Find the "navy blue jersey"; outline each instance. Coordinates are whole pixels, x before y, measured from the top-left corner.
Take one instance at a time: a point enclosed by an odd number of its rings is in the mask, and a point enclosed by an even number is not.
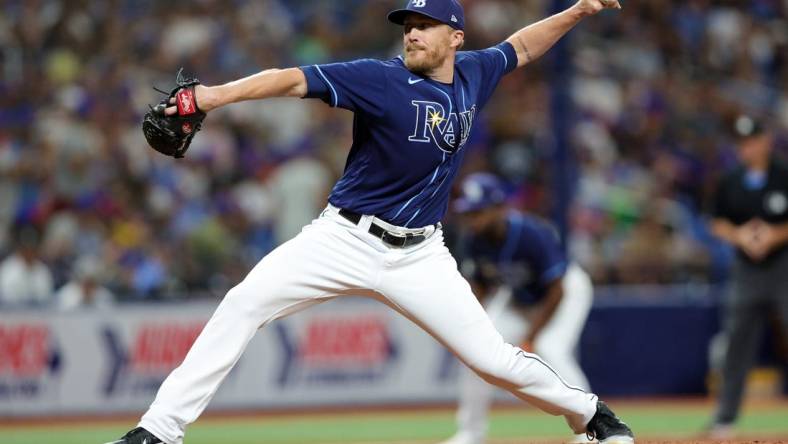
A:
[[[330,204],[359,213],[374,215],[392,224],[405,227],[419,227],[437,223],[447,211],[451,183],[463,158],[463,146],[469,135],[475,118],[491,96],[502,76],[517,67],[517,56],[511,44],[504,42],[494,47],[477,51],[461,51],[456,54],[454,80],[451,84],[446,84],[409,72],[400,56],[388,61],[365,59],[350,62],[302,67],[308,86],[307,98],[320,98],[332,106],[354,111],[353,141],[343,175],[334,187],[329,197]]]
[[[473,264],[470,279],[483,279],[488,284],[504,284],[511,288],[515,301],[519,305],[530,305],[540,302],[546,295],[547,287],[557,279],[562,278],[567,268],[567,261],[560,244],[557,230],[551,225],[540,219],[512,211],[507,216],[507,233],[503,242],[495,242],[483,236],[475,236],[467,239],[466,253]]]

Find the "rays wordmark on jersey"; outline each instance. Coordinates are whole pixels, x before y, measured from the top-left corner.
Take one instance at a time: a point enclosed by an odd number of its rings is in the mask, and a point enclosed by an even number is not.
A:
[[[472,106],[469,110],[458,113],[452,112],[447,115],[444,106],[438,102],[413,100],[412,104],[416,109],[416,121],[414,133],[407,139],[412,142],[428,143],[432,142],[441,150],[448,153],[453,153],[459,150],[466,142],[476,113],[476,105]],[[458,132],[460,139],[457,143]]]

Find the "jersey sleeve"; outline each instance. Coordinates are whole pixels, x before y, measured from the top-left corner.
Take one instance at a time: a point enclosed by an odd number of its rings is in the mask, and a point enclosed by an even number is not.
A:
[[[307,93],[304,98],[318,98],[332,106],[380,117],[384,114],[384,106],[386,102],[386,75],[384,66],[381,61],[372,59],[362,59],[357,61],[318,65],[304,66],[300,68],[304,73],[307,80]]]
[[[480,75],[481,85],[478,98],[477,103],[483,106],[488,100],[504,75],[513,71],[517,66],[517,55],[511,43],[505,41],[497,45],[483,50],[465,52],[470,60],[474,61],[477,66],[477,71]]]
[[[566,257],[561,246],[558,234],[551,226],[534,226],[526,228],[524,235],[521,239],[522,245],[526,250],[534,271],[536,275],[536,279],[540,284],[545,286],[558,279],[562,278],[566,271],[568,264]]]

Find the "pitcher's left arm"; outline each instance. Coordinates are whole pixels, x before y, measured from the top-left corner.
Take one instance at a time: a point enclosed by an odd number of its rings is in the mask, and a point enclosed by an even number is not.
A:
[[[561,12],[521,29],[505,40],[512,44],[516,52],[518,61],[517,67],[521,67],[543,55],[563,36],[584,18],[596,14],[605,9],[622,9],[618,0],[579,0],[576,4]]]

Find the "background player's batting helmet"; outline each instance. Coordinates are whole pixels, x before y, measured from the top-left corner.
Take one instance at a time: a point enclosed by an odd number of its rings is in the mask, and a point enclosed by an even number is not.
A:
[[[463,213],[480,210],[503,203],[506,199],[506,192],[503,182],[494,175],[487,173],[476,173],[470,175],[462,182],[461,189],[461,196],[454,201],[454,210],[459,213]]]

